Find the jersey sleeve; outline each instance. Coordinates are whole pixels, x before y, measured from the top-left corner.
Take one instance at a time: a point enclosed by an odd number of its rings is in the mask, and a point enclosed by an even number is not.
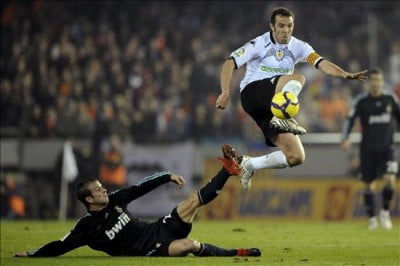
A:
[[[298,51],[298,55],[297,62],[307,62],[314,65],[317,69],[318,68],[318,64],[323,60],[323,57],[319,55],[319,54],[315,52],[311,45],[306,42],[301,41],[299,40],[296,46],[296,50]]]
[[[125,189],[118,190],[113,192],[109,195],[110,201],[123,205],[126,205],[137,198],[138,198],[153,190],[163,184],[168,183],[171,179],[170,180],[171,174],[168,172],[159,172],[141,179],[134,185]]]
[[[78,224],[74,229],[60,240],[54,241],[48,243],[36,250],[32,251],[28,251],[27,253],[29,257],[54,257],[59,256],[70,251],[86,244],[84,240],[83,234],[84,234],[83,230],[79,230]]]
[[[239,68],[244,65],[252,59],[256,58],[258,55],[258,50],[257,48],[258,44],[257,39],[255,39],[247,43],[230,54],[230,58],[234,59],[236,69],[237,68]]]

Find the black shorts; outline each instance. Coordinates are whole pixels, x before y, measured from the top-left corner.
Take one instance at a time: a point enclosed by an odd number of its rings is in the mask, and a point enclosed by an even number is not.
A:
[[[361,146],[360,151],[360,163],[361,179],[365,182],[369,183],[380,177],[384,174],[392,174],[396,175],[398,171],[398,163],[396,160],[396,156],[394,147],[391,147],[384,151],[380,152],[373,151],[366,149]]]
[[[241,95],[241,101],[243,109],[249,114],[261,129],[264,135],[266,144],[271,147],[275,147],[274,143],[271,142],[271,137],[277,134],[270,129],[270,120],[274,117],[270,109],[272,99],[275,93],[276,86],[280,76],[274,76],[276,77],[255,81],[250,83],[242,90]]]
[[[177,212],[177,208],[174,208],[172,212],[168,215],[161,218],[157,221],[158,225],[159,231],[157,242],[161,245],[149,253],[149,256],[169,256],[168,249],[171,242],[178,239],[186,238],[189,234],[193,224],[184,222],[179,216]]]

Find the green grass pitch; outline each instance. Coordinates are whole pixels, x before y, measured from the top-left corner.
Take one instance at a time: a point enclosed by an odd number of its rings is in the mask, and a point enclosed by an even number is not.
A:
[[[94,265],[151,265],[155,266],[162,265],[172,266],[179,265],[205,265],[209,266],[216,265],[226,266],[231,265],[380,265],[384,266],[395,265],[400,265],[400,222],[394,222],[394,229],[390,231],[379,229],[370,233],[366,228],[366,220],[351,222],[329,223],[298,221],[300,222],[283,222],[263,220],[239,220],[235,221],[195,221],[191,237],[202,242],[213,243],[225,248],[242,247],[260,247],[263,253],[261,257],[254,258],[232,257],[219,258],[215,257],[201,258],[191,256],[180,258],[119,257],[110,257],[103,253],[91,250],[87,247],[83,247],[56,258],[12,258],[13,253],[17,251],[31,250],[53,240],[61,239],[72,227],[75,221],[62,222],[54,221],[1,221],[1,254],[0,265],[41,265],[66,265],[70,266],[77,265],[89,266]]]

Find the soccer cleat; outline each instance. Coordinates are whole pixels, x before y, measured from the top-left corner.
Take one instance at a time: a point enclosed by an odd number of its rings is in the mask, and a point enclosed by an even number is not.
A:
[[[247,168],[246,166],[250,157],[245,155],[243,155],[240,164],[241,169],[240,176],[240,182],[242,186],[245,190],[249,190],[251,186],[251,179],[254,174],[254,171]]]
[[[223,146],[222,144],[222,150],[224,157],[222,158],[219,157],[218,159],[222,161],[223,164],[225,169],[232,175],[239,175],[241,170],[240,171],[240,167],[236,154],[236,150],[228,144],[224,144]]]
[[[261,250],[257,248],[251,248],[247,249],[243,248],[241,248],[237,250],[237,256],[253,257],[257,257],[261,256]]]
[[[283,120],[276,117],[273,117],[270,122],[270,127],[275,130],[279,133],[292,133],[296,135],[303,135],[307,133],[306,129],[299,125],[296,120],[292,118]]]
[[[376,216],[372,216],[374,217],[369,218],[368,223],[368,229],[370,230],[374,230],[378,228],[378,220]]]
[[[393,226],[391,221],[389,211],[385,210],[381,210],[379,216],[380,225],[385,229],[389,230],[392,229]]]

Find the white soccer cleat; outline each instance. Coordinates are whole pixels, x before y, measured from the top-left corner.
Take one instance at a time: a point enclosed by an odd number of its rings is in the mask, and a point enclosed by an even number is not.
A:
[[[303,135],[307,133],[306,129],[298,124],[296,120],[292,118],[288,119],[280,119],[274,116],[271,120],[270,122],[270,126],[271,128],[276,130],[280,133],[292,133],[296,135]]]
[[[369,218],[368,223],[368,230],[376,230],[378,227],[378,220],[376,216],[372,216],[374,217]]]
[[[241,169],[240,178],[240,182],[242,186],[245,190],[249,190],[251,186],[251,179],[254,174],[254,171],[249,169],[246,167],[248,162],[250,158],[249,156],[243,155],[242,158],[240,165]]]
[[[384,229],[388,230],[392,229],[393,226],[391,221],[389,211],[385,210],[381,210],[379,216],[380,224]]]

